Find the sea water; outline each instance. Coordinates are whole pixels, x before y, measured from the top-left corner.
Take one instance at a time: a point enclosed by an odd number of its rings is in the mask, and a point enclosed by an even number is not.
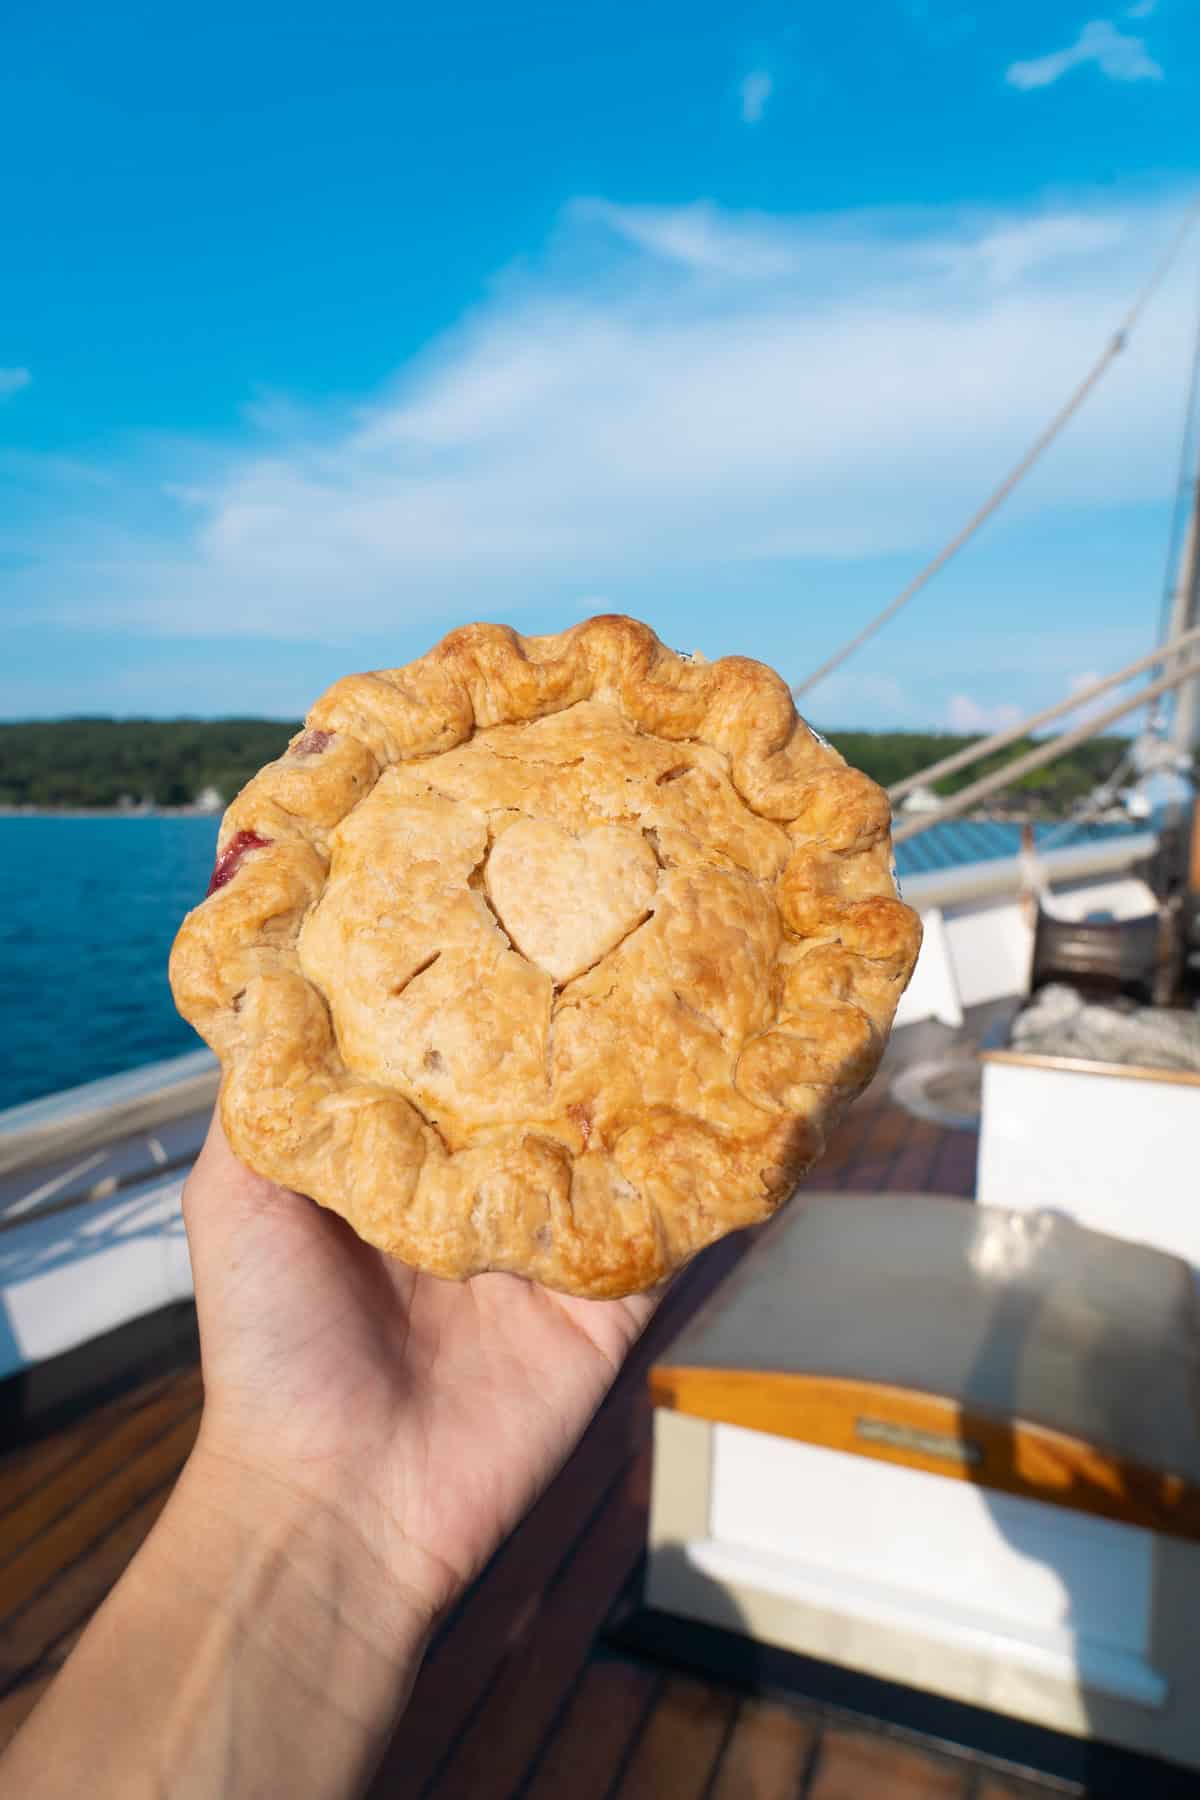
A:
[[[0,1108],[195,1049],[200,1041],[175,1011],[167,980],[167,960],[172,940],[184,913],[204,896],[211,870],[219,821],[214,816],[0,816]]]

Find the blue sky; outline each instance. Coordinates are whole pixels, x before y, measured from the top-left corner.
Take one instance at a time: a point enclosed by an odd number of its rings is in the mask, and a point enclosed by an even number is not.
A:
[[[1150,0],[1100,12],[1054,0],[972,10],[954,0],[879,0],[850,9],[766,5],[442,6],[436,11],[365,5],[41,6],[19,0],[8,11],[0,106],[6,253],[0,268],[0,716],[254,711],[292,716],[345,669],[406,661],[452,624],[480,616],[549,631],[600,608],[636,612],[679,648],[756,653],[798,680],[886,600],[963,520],[1088,367],[1171,236],[1197,182],[1200,12],[1189,0]],[[1156,630],[1200,267],[1199,233],[1104,387],[1006,513],[910,610],[807,702],[818,724],[987,726],[1146,649]]]

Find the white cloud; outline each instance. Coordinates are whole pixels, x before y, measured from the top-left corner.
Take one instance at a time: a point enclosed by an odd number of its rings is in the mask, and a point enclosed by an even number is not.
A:
[[[777,220],[753,214],[731,218],[706,201],[678,207],[623,206],[593,201],[579,203],[575,210],[582,217],[594,217],[629,244],[658,259],[695,272],[750,281],[770,281],[802,272],[804,243]]]
[[[635,208],[593,203],[569,208],[545,257],[504,280],[477,312],[360,405],[314,418],[273,392],[233,447],[153,440],[112,491],[73,500],[61,482],[31,524],[0,547],[26,563],[7,583],[25,617],[176,633],[240,633],[326,640],[540,607],[553,619],[589,591],[648,613],[666,586],[793,584],[815,610],[825,561],[890,556],[908,568],[943,543],[1014,460],[1106,341],[1179,216],[1171,205],[993,215],[942,212],[804,217],[729,216],[712,207]],[[1187,271],[1169,280],[1126,353],[1004,518],[1157,500],[1171,491],[1179,377],[1191,322]]]
[[[1142,38],[1122,33],[1111,21],[1098,20],[1086,23],[1074,45],[1036,59],[1011,63],[1005,74],[1007,83],[1023,91],[1043,88],[1053,84],[1073,69],[1093,64],[1109,79],[1121,82],[1163,79],[1163,69],[1149,54]]]
[[[1120,702],[1124,695],[1122,689],[1112,690],[1093,701],[1084,703],[1061,721],[1056,721],[1052,729],[1059,731],[1068,730],[1097,716]],[[1091,669],[1069,676],[1066,688],[1067,695],[1074,695],[1083,692],[1102,679],[1104,674],[1112,671]]]
[[[1149,17],[1157,10],[1158,0],[1136,0],[1136,3],[1127,7],[1124,16],[1135,19]]]
[[[1049,735],[1061,734],[1096,718],[1130,696],[1131,684],[1123,685],[1079,706],[1045,728]],[[1046,705],[1054,704],[1056,700],[1082,693],[1126,662],[1133,660],[1133,656],[1116,656],[1110,665],[1104,668],[1092,668],[1068,675],[1062,683],[1058,692],[1047,699]],[[1128,729],[1128,714],[1126,721],[1115,726],[1115,731]],[[1144,643],[1138,647],[1144,651]]]
[[[965,281],[1001,287],[1050,264],[1064,265],[1118,247],[1128,231],[1122,214],[1063,210],[1012,217],[928,214],[918,210],[896,215],[867,212],[822,218],[784,218],[758,213],[731,215],[704,201],[676,207],[626,206],[593,200],[577,202],[573,211],[580,220],[597,220],[629,245],[691,273],[763,284],[802,281],[807,277],[835,283],[846,294],[859,293],[876,274],[881,251],[888,255],[890,277],[927,281],[931,267]]]
[[[991,733],[1000,731],[1018,723],[1023,715],[1020,708],[1011,704],[985,705],[964,692],[952,695],[947,707],[946,722],[950,730],[961,733]]]
[[[975,264],[978,274],[998,286],[1007,286],[1046,264],[1062,264],[1117,247],[1122,238],[1122,224],[1116,217],[1071,213],[1056,214],[1001,224],[966,243],[938,246],[938,253],[949,267],[967,275]]]
[[[13,394],[29,385],[32,379],[30,371],[23,367],[0,367],[0,398]]]
[[[740,83],[739,92],[742,119],[746,124],[755,125],[761,122],[773,92],[774,82],[770,73],[763,69],[757,69],[747,74]]]

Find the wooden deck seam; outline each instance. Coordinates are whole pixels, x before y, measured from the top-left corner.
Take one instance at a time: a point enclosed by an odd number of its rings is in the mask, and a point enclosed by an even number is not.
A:
[[[182,1371],[168,1371],[139,1388],[135,1395],[124,1394],[103,1404],[90,1416],[40,1441],[7,1451],[0,1460],[0,1533],[7,1515],[38,1493],[70,1464],[84,1454],[127,1419],[158,1400]],[[33,1465],[34,1473],[27,1486],[21,1486],[17,1466],[27,1462]]]
[[[618,1473],[604,1488],[597,1502],[570,1540],[566,1551],[556,1562],[538,1597],[539,1612],[546,1596],[559,1582],[581,1543],[632,1471],[642,1453],[641,1447],[634,1447],[622,1463]],[[421,1789],[422,1797],[435,1795],[443,1774],[467,1738],[473,1725],[488,1702],[509,1664],[510,1651],[507,1646],[496,1662],[488,1679]],[[585,1661],[575,1675],[578,1681],[587,1665]],[[548,1731],[542,1745],[543,1750],[550,1735]]]
[[[809,1800],[821,1757],[825,1735],[826,1721],[820,1715],[813,1715],[813,1739],[805,1759],[805,1764],[797,1794],[796,1800]]]
[[[525,1772],[512,1800],[523,1800],[535,1784],[559,1733],[592,1665],[590,1658],[582,1664],[574,1680],[548,1724],[545,1735],[533,1760]],[[655,1703],[662,1682],[656,1678],[653,1690],[644,1703],[629,1742],[619,1761],[613,1778],[605,1790],[604,1800],[615,1792],[621,1774],[644,1723]]]
[[[528,1791],[546,1757],[547,1753],[586,1677],[589,1665],[586,1660],[576,1672],[574,1678],[567,1688],[548,1722],[544,1737],[533,1760],[525,1772],[514,1798],[516,1800]]]
[[[819,1775],[824,1754],[828,1721],[826,1717],[818,1715],[811,1754],[808,1759],[801,1787],[797,1800],[811,1800],[815,1784]]]
[[[117,1467],[106,1470],[100,1479],[85,1487],[57,1512],[47,1518],[29,1536],[21,1538],[14,1550],[0,1550],[0,1581],[5,1570],[22,1554],[38,1542],[45,1532],[64,1521],[93,1495],[117,1477],[125,1467],[146,1455],[185,1420],[202,1411],[204,1401],[198,1400],[166,1415],[161,1427],[139,1442],[134,1449]],[[0,1517],[0,1534],[4,1533],[4,1520],[35,1496],[30,1494]],[[61,1476],[65,1467],[74,1467],[85,1458],[75,1458],[73,1464],[63,1465],[55,1472]],[[139,1410],[132,1412],[120,1424],[125,1425],[137,1419]],[[7,1615],[0,1614],[0,1626]],[[97,1446],[91,1445],[86,1456]]]
[[[68,1564],[63,1565],[53,1578],[56,1583],[104,1550],[123,1527],[140,1509],[148,1507],[162,1496],[164,1504],[178,1477],[172,1473],[112,1523]],[[19,1666],[11,1676],[0,1675],[0,1700],[4,1699],[31,1674],[49,1663],[54,1667],[60,1666],[54,1661],[57,1646],[84,1627],[98,1608],[98,1602],[84,1602],[81,1611],[30,1661]],[[46,1584],[0,1623],[0,1655],[3,1655],[3,1638],[15,1628],[19,1629],[23,1621],[45,1596],[51,1584]]]
[[[746,1702],[746,1696],[740,1696],[727,1721],[722,1738],[699,1800],[711,1800],[724,1761]]]
[[[19,1562],[69,1519],[87,1508],[104,1489],[120,1483],[127,1469],[149,1456],[184,1425],[202,1412],[202,1403],[180,1414],[141,1447],[138,1455],[121,1467],[110,1472],[105,1479],[81,1494],[71,1506],[56,1516],[6,1560],[0,1573],[10,1573]],[[7,1612],[0,1614],[0,1629],[5,1629],[42,1595],[51,1583],[60,1579],[78,1564],[81,1559],[114,1530],[153,1492],[164,1484],[158,1480],[107,1523],[100,1536],[91,1538],[84,1547],[55,1568],[52,1573],[33,1587]],[[179,1473],[176,1468],[166,1479],[174,1481]],[[180,1460],[180,1469],[190,1450]]]
[[[635,1727],[621,1757],[605,1795],[605,1800],[616,1800],[653,1713],[660,1701],[666,1677],[656,1670],[654,1686],[642,1708]]]
[[[60,1466],[48,1480],[0,1516],[0,1581],[4,1570],[47,1531],[70,1516],[73,1511],[119,1472],[120,1467],[149,1453],[163,1437],[203,1407],[202,1399],[170,1409],[162,1408],[164,1421],[161,1428],[131,1444],[121,1466],[107,1468],[98,1479],[63,1497],[66,1503],[42,1519],[38,1528],[18,1539],[14,1550],[3,1549],[7,1529],[14,1530],[14,1518],[24,1510],[33,1508],[38,1496],[56,1481],[62,1481],[68,1472],[75,1474],[103,1449],[111,1455],[115,1440],[133,1432],[139,1418],[158,1407],[165,1396],[159,1394],[142,1407],[129,1412],[106,1438],[97,1440],[70,1462]]]

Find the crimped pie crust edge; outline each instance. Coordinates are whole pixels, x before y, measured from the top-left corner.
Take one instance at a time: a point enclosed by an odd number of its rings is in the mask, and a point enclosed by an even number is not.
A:
[[[719,1235],[770,1216],[820,1153],[832,1125],[873,1074],[920,945],[920,921],[895,895],[886,796],[803,723],[782,680],[763,664],[734,656],[709,664],[670,652],[646,625],[605,615],[552,636],[526,638],[501,625],[466,625],[407,667],[346,677],[323,694],[284,756],[261,771],[233,801],[221,826],[218,864],[230,877],[182,923],[169,968],[178,1007],[222,1059],[221,1117],[235,1152],[252,1168],[342,1214],[365,1240],[413,1265],[452,1279],[507,1268],[564,1291],[601,1298],[649,1289]],[[731,785],[754,813],[783,827],[791,846],[772,893],[791,951],[772,1025],[742,1047],[737,1086],[761,1110],[762,1130],[730,1137],[702,1120],[651,1107],[614,1144],[573,1153],[562,1140],[518,1121],[473,1145],[450,1152],[429,1120],[399,1092],[353,1075],[341,1059],[325,1000],[301,973],[296,941],[326,882],[330,836],[391,765],[435,758],[491,726],[533,721],[590,699],[616,708],[641,734],[706,745],[726,759]]]

